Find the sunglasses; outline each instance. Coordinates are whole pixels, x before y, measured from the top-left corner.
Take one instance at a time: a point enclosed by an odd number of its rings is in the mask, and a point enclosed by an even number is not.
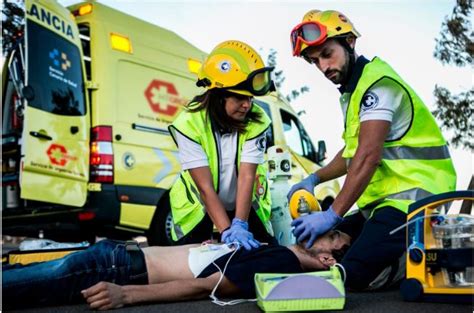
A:
[[[226,89],[239,90],[243,90],[247,91],[256,96],[261,96],[266,94],[271,91],[275,91],[276,89],[273,81],[271,78],[271,72],[275,67],[266,67],[254,71],[248,75],[247,79],[234,86],[223,88]]]
[[[306,44],[308,46],[314,46],[318,45],[322,43],[326,40],[327,36],[327,30],[326,26],[314,21],[308,21],[299,24],[292,29],[290,37],[293,51],[293,56],[300,56],[302,43]]]

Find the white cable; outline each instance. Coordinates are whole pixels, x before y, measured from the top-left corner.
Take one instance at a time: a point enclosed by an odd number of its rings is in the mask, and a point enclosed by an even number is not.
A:
[[[258,300],[256,299],[237,299],[229,301],[228,302],[219,300],[215,295],[215,293],[219,285],[224,277],[225,272],[230,261],[240,247],[240,244],[237,242],[232,242],[234,243],[227,244],[227,246],[234,245],[236,246],[235,250],[232,253],[226,262],[223,270],[213,261],[212,263],[219,271],[221,275],[216,285],[213,289],[209,297],[212,299],[212,303],[219,305],[219,306],[234,305],[246,302],[254,302]]]
[[[473,218],[472,215],[466,214],[431,214],[429,215],[422,216],[412,219],[405,223],[389,232],[389,235],[391,235],[399,231],[409,225],[421,219],[426,218],[440,216],[447,218],[452,217],[464,217],[472,219]]]
[[[342,274],[343,278],[342,276],[343,283],[345,283],[346,277],[346,273],[345,269],[343,265],[339,263],[336,263],[334,266],[338,267],[342,272]]]

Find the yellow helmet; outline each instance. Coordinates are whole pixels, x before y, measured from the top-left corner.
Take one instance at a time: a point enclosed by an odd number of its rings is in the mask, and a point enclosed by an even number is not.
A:
[[[263,60],[257,52],[250,46],[242,42],[235,40],[230,40],[221,43],[214,48],[204,61],[198,73],[198,79],[197,86],[204,87],[211,89],[215,88],[226,89],[232,92],[249,96],[258,96],[263,95],[274,89],[273,83],[270,77],[270,73],[274,67],[265,67]]]
[[[316,20],[316,15],[320,13],[322,11],[320,10],[315,9],[308,11],[304,16],[302,22],[304,22]]]
[[[293,55],[298,56],[309,46],[316,46],[322,44],[329,38],[342,36],[352,33],[356,38],[361,36],[360,34],[355,28],[351,21],[342,13],[334,10],[321,11],[317,10],[310,10],[305,14],[301,23],[294,27],[291,33],[291,40],[293,48]]]
[[[308,214],[315,211],[321,211],[321,208],[316,198],[309,192],[303,189],[300,189],[293,193],[290,199],[289,204],[290,213],[293,219],[297,218],[303,214]]]

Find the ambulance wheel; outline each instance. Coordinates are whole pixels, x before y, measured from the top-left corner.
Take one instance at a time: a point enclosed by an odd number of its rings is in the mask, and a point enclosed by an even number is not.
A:
[[[173,245],[173,241],[171,235],[171,231],[173,224],[168,194],[165,194],[160,200],[158,204],[151,224],[149,229],[146,233],[148,245],[153,246],[153,245],[168,246]]]

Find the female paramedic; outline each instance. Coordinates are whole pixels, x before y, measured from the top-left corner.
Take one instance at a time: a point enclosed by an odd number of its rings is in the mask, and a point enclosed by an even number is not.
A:
[[[253,103],[253,96],[262,96],[273,90],[274,86],[270,76],[273,67],[265,67],[261,58],[253,48],[243,42],[231,40],[217,45],[203,63],[198,75],[197,86],[206,87],[206,91],[192,100],[169,127],[170,132],[179,150],[179,157],[182,167],[182,172],[170,192],[170,200],[173,219],[172,238],[179,244],[196,243],[212,239],[214,224],[220,234],[221,241],[227,243],[237,241],[247,250],[258,247],[261,242],[273,241],[270,221],[271,205],[266,174],[267,170],[264,164],[265,134],[271,120],[260,107]]]

